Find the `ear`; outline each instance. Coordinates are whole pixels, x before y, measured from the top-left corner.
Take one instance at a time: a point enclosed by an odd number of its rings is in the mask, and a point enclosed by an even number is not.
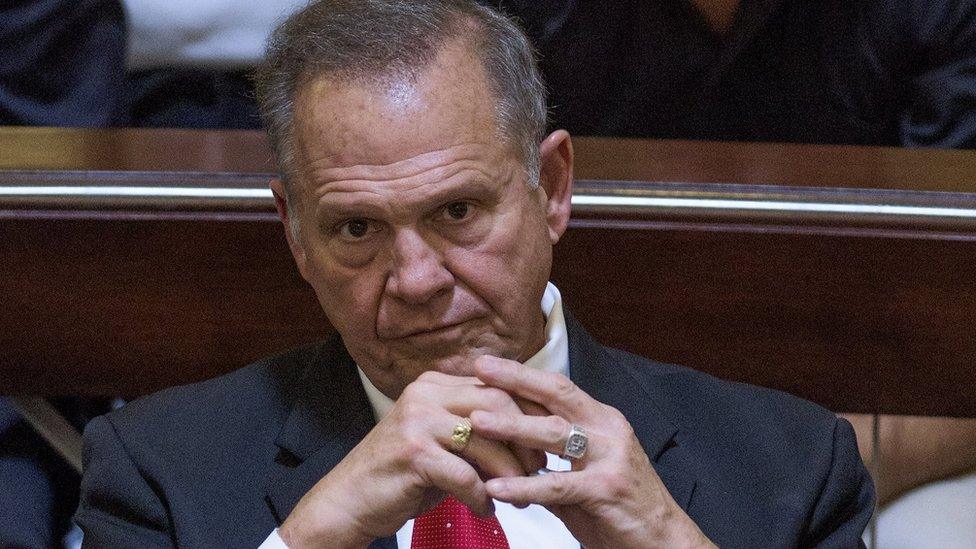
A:
[[[550,237],[552,244],[556,244],[566,230],[571,214],[571,204],[573,181],[573,169],[574,155],[570,135],[564,130],[557,130],[548,136],[540,145],[540,185],[546,193],[546,214]]]
[[[283,182],[276,178],[270,181],[270,187],[274,196],[276,209],[283,226],[288,245],[301,275],[307,280],[306,271],[306,254],[302,245],[298,240],[298,235],[293,234],[291,221]]]

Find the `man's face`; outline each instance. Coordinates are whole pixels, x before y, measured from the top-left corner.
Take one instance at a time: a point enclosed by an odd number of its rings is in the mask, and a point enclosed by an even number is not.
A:
[[[423,371],[432,369],[456,375],[470,375],[474,357],[485,354],[525,361],[544,344],[544,320],[539,305],[551,268],[551,248],[563,231],[568,213],[568,196],[555,214],[545,186],[530,190],[519,156],[499,138],[494,109],[480,62],[462,46],[447,46],[418,78],[394,80],[384,87],[342,83],[323,77],[308,83],[297,96],[295,114],[296,170],[293,211],[300,221],[299,235],[292,235],[291,247],[303,276],[313,287],[328,318],[341,335],[352,357],[381,391],[394,398]],[[564,179],[571,181],[571,148],[566,140],[554,153],[570,165]]]

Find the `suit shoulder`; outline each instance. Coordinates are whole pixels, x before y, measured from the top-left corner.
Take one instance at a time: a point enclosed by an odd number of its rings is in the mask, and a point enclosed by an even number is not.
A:
[[[870,514],[874,488],[860,458],[853,430],[846,421],[819,405],[778,390],[727,381],[684,367],[658,363],[617,351],[610,351],[620,369],[648,388],[647,393],[654,401],[648,405],[674,423],[676,445],[685,452],[691,468],[697,471],[701,501],[728,501],[733,493],[743,508],[761,508],[765,517],[779,516],[783,524],[801,517],[815,517],[809,536],[825,535],[845,513],[857,513],[849,528],[858,535]]]
[[[657,362],[615,349],[607,349],[614,361],[639,382],[652,387],[654,394],[661,395],[663,406],[678,423],[689,425],[708,425],[734,428],[731,432],[755,432],[767,436],[771,433],[783,433],[785,439],[800,435],[805,432],[817,437],[833,432],[837,419],[836,414],[812,402],[779,390],[720,379],[706,373],[682,366]]]
[[[105,416],[123,440],[138,445],[140,441],[159,447],[170,441],[178,445],[195,439],[205,443],[211,437],[248,428],[254,428],[280,419],[287,411],[292,398],[291,393],[306,366],[329,352],[331,344],[317,344],[295,349],[263,359],[224,375],[197,383],[168,388],[132,401]]]

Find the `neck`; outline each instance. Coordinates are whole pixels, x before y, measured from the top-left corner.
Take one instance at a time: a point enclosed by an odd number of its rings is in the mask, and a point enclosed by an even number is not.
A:
[[[540,313],[536,326],[530,331],[536,335],[527,343],[519,355],[514,359],[520,362],[524,362],[539,352],[546,345],[546,317]]]

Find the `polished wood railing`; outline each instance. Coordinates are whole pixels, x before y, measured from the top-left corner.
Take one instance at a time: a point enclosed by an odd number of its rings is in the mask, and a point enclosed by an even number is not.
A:
[[[577,179],[572,227],[556,248],[553,277],[572,312],[603,342],[657,359],[685,364],[727,378],[783,389],[843,411],[976,417],[976,168],[975,153],[849,147],[588,139],[576,139]],[[294,268],[266,185],[273,169],[264,139],[259,133],[197,131],[0,129],[0,393],[135,395],[220,374],[275,351],[332,334],[313,296]]]

